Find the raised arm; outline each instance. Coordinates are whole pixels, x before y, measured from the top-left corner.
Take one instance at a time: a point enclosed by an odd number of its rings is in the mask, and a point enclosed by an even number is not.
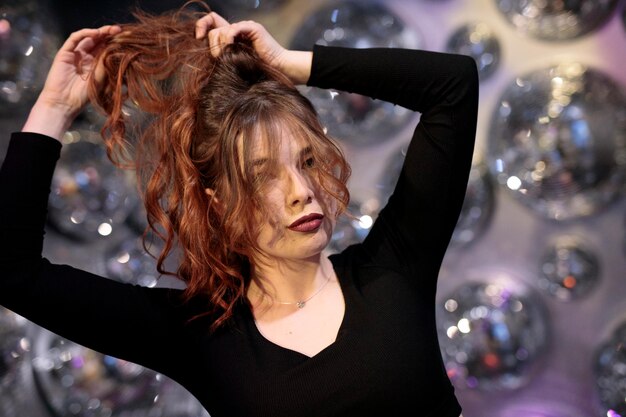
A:
[[[393,194],[364,243],[364,247],[374,263],[410,274],[417,282],[426,286],[429,294],[434,295],[436,280],[422,278],[436,276],[462,207],[472,160],[476,129],[478,100],[478,80],[475,62],[466,56],[402,49],[351,49],[316,46],[309,85],[351,92],[394,103],[421,113],[420,121],[414,132],[400,177]]]
[[[105,40],[121,31],[121,27],[108,25],[97,29],[85,29],[72,33],[59,50],[56,55],[42,91],[31,111],[22,131],[42,134],[59,140],[88,101],[87,87],[90,77],[100,77],[102,69],[96,68],[97,62],[97,55]]]
[[[86,103],[88,78],[99,75],[94,67],[98,50],[104,40],[120,31],[118,27],[106,26],[99,29],[85,29],[71,35],[57,54],[44,87],[21,132],[13,134],[0,174],[0,304],[59,335],[98,351],[147,366],[169,375],[176,375],[178,365],[169,368],[163,357],[176,357],[184,361],[194,345],[184,342],[185,330],[181,323],[186,319],[175,307],[173,290],[144,288],[120,283],[63,265],[54,265],[42,257],[43,240],[51,181],[61,147],[60,138]]]

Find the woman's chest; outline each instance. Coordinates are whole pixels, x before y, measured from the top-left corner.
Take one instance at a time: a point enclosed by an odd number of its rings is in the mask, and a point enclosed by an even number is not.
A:
[[[299,336],[306,340],[325,338],[323,343],[317,346],[318,352],[312,355],[300,352],[298,343],[289,344],[289,339],[271,339],[271,334],[263,334],[263,327],[258,328],[251,316],[239,315],[233,328],[212,338],[203,350],[207,353],[204,362],[210,382],[206,387],[209,412],[218,417],[223,406],[224,415],[300,415],[350,415],[357,410],[363,415],[370,415],[367,410],[388,410],[396,404],[408,406],[422,396],[426,402],[443,374],[432,315],[422,311],[412,297],[405,297],[406,292],[379,287],[364,289],[355,293],[346,293],[345,314],[329,317],[335,320],[334,332],[329,334],[312,332],[311,339],[304,328],[290,336]],[[392,298],[382,297],[381,292],[388,292]],[[310,410],[312,414],[306,414],[301,410]]]
[[[342,291],[339,285],[335,283],[325,288],[325,291],[301,305],[275,305],[277,312],[267,311],[261,311],[255,319],[255,323],[260,335],[269,342],[283,348],[297,352],[309,357],[314,356],[335,342],[343,322],[345,311],[345,303]]]

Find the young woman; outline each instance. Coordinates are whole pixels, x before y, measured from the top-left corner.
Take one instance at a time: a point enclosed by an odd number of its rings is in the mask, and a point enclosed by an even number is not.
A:
[[[183,384],[214,416],[365,416],[398,415],[409,410],[419,416],[456,417],[462,412],[442,363],[435,324],[435,299],[438,271],[462,206],[472,158],[477,117],[478,79],[475,64],[469,57],[423,51],[391,49],[352,49],[315,46],[313,52],[285,50],[259,24],[248,21],[230,24],[213,12],[200,18],[181,11],[160,16],[138,15],[137,23],[81,30],[71,35],[57,54],[46,83],[21,132],[13,134],[0,177],[1,270],[0,303],[53,332],[95,350],[149,367]],[[147,288],[123,284],[63,265],[54,265],[41,256],[48,192],[61,145],[59,139],[89,100],[108,115],[103,135],[113,160],[123,165],[131,159],[141,181],[149,224],[165,242],[158,268],[175,245],[181,254],[176,275],[187,283],[187,289]],[[329,257],[323,255],[336,221],[347,205],[349,168],[336,144],[327,137],[310,103],[293,86],[301,84],[343,90],[395,103],[421,113],[397,187],[364,242]],[[127,135],[131,122],[124,117],[122,106],[131,102],[150,117],[139,138]],[[66,318],[78,314],[90,320],[88,328]]]

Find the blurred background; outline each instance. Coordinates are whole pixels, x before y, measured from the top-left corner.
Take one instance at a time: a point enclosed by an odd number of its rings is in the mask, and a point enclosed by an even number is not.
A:
[[[359,47],[405,47],[466,54],[475,58],[481,78],[477,146],[464,208],[440,274],[437,310],[440,344],[446,367],[467,417],[626,417],[626,205],[624,201],[626,166],[626,12],[623,0],[383,0],[377,1],[225,0],[207,3],[230,20],[253,19],[265,24],[284,46],[309,50],[314,43]],[[195,399],[173,381],[142,367],[94,352],[51,333],[0,307],[0,417],[185,417],[208,416]],[[54,177],[44,255],[57,263],[66,263],[118,280],[146,286],[181,286],[178,281],[156,275],[153,262],[137,242],[145,222],[130,175],[111,168],[98,137],[100,118],[88,108],[64,137],[65,146]],[[78,28],[131,20],[131,5],[156,13],[181,6],[181,0],[75,2],[67,0],[1,0],[0,15],[0,161],[4,156],[11,131],[19,130],[42,84],[54,53],[65,37]],[[302,87],[302,92],[313,101],[330,133],[337,138],[353,165],[351,212],[359,217],[359,221],[340,221],[328,251],[337,251],[364,238],[391,191],[419,114],[353,94]]]

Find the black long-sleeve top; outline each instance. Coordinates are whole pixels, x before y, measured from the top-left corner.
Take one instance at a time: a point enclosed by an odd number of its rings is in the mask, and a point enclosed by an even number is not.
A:
[[[345,298],[345,314],[335,341],[312,358],[275,344],[261,336],[247,303],[240,303],[230,324],[210,335],[210,318],[187,320],[202,311],[202,301],[182,303],[179,289],[141,287],[118,282],[67,266],[52,264],[41,256],[49,190],[60,146],[54,139],[31,133],[14,133],[0,175],[0,303],[37,324],[86,347],[151,368],[179,382],[204,405],[212,417],[235,416],[307,417],[404,415],[406,410],[423,417],[458,417],[461,410],[443,364],[437,337],[435,317],[436,288],[439,269],[462,206],[472,159],[477,120],[478,80],[475,62],[468,57],[424,51],[389,49],[349,49],[316,46],[309,85],[353,92],[394,103],[422,113],[414,133],[397,186],[364,242],[330,257]],[[66,319],[77,314],[89,321],[89,327]]]

